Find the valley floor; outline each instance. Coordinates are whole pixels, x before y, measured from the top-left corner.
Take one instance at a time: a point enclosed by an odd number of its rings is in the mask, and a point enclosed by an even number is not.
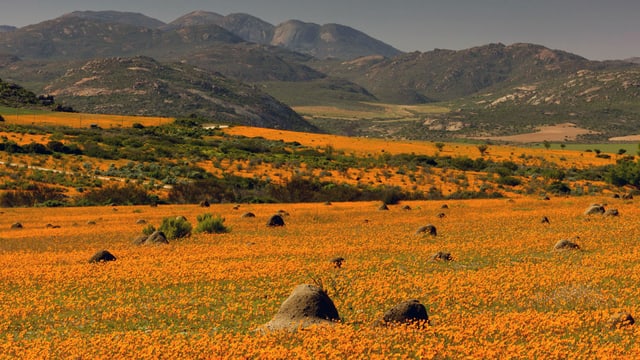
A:
[[[640,293],[637,286],[640,272],[640,207],[632,200],[585,196],[544,200],[536,198],[484,200],[404,202],[382,212],[375,202],[319,204],[212,205],[209,209],[194,205],[73,208],[5,208],[0,219],[0,344],[0,358],[372,358],[412,357],[423,358],[632,358],[640,355],[638,325],[611,327],[610,318],[621,311],[640,317]],[[339,312],[341,324],[290,333],[261,333],[253,330],[270,320],[296,285],[306,283],[323,285]],[[164,217],[185,216],[193,225],[201,213],[221,214],[231,231],[225,234],[199,234],[161,246],[136,246],[131,243],[149,223],[157,226]],[[424,328],[410,326],[374,327],[374,323],[389,307],[409,299],[417,299],[427,307],[431,325]],[[596,201],[619,211],[619,216],[583,215],[586,208]],[[111,263],[88,264],[90,256],[105,248],[118,258]],[[278,210],[286,210],[285,227],[267,228],[267,219]],[[580,250],[554,251],[554,244],[562,239],[574,239]],[[415,234],[418,228],[429,223],[437,227],[437,236]],[[454,261],[435,261],[430,258],[438,251],[450,252]],[[329,260],[337,256],[346,259],[338,269]],[[241,217],[250,210],[256,218]],[[23,228],[11,228],[18,221]],[[540,222],[545,215],[550,223]]]

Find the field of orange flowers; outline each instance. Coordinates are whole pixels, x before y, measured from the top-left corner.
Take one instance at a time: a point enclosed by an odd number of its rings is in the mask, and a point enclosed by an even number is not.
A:
[[[377,203],[286,204],[235,205],[134,207],[62,208],[4,208],[0,223],[0,358],[509,358],[633,358],[640,355],[639,326],[610,327],[611,314],[627,312],[640,317],[640,245],[639,206],[634,201],[601,197],[577,197],[573,198],[447,201],[419,201],[390,206],[389,211],[379,211]],[[334,302],[342,320],[339,324],[294,332],[261,333],[254,330],[271,319],[296,284],[321,283]],[[195,225],[197,214],[222,214],[231,230],[225,234],[199,234],[159,246],[131,244],[144,226],[138,219],[157,226],[164,217],[183,215]],[[391,306],[408,299],[419,299],[428,309],[431,324],[424,328],[408,326],[376,327],[372,325]],[[606,208],[618,208],[620,216],[583,215],[584,210],[593,202],[607,202]],[[117,257],[117,261],[90,265],[87,260],[100,249],[107,249]],[[288,211],[283,228],[267,228],[267,218],[280,209]],[[554,251],[556,241],[574,237],[581,250]],[[417,228],[430,223],[437,227],[437,236],[415,235]],[[429,258],[438,251],[450,252],[454,261],[433,261]],[[328,261],[337,255],[346,258],[342,268],[336,268]],[[256,218],[240,217],[246,210],[256,213]],[[10,228],[18,221],[24,226],[20,229]],[[544,215],[551,223],[540,223]]]

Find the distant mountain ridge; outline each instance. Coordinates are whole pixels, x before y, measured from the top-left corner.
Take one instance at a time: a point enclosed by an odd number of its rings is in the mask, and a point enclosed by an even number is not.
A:
[[[293,51],[309,54],[318,58],[328,58],[349,59],[376,54],[388,57],[396,56],[402,52],[359,31],[347,26],[336,24],[321,25],[294,20],[286,21],[276,26],[270,24],[252,15],[239,13],[223,16],[216,13],[201,11],[196,11],[185,15],[171,22],[169,26],[178,27],[214,23],[241,37],[247,41],[268,45],[280,46]]]
[[[6,32],[15,31],[17,28],[18,27],[5,25],[0,25],[0,32]]]
[[[197,11],[182,16],[168,24],[139,13],[111,11],[76,11],[57,18],[17,29],[7,28],[8,31],[0,32],[0,52],[27,58],[89,58],[99,56],[128,56],[145,55],[144,51],[158,52],[175,46],[180,43],[194,46],[214,42],[232,42],[248,41],[264,45],[273,45],[321,58],[349,59],[361,56],[380,55],[388,57],[398,55],[400,51],[355,29],[338,24],[320,25],[293,20],[274,26],[254,16],[238,13],[225,16],[213,12]],[[196,37],[185,35],[196,32]]]

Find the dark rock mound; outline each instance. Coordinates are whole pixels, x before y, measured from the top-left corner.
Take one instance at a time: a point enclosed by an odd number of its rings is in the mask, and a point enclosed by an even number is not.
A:
[[[142,235],[136,238],[136,239],[132,242],[137,245],[150,244],[168,244],[169,242],[167,239],[165,234],[161,231],[154,231],[153,233],[147,236],[148,235]]]
[[[23,226],[20,222],[16,222],[11,225],[11,229],[22,229],[23,227]]]
[[[449,208],[447,204],[443,204],[442,206],[441,204],[441,209],[448,209]]]
[[[114,261],[117,259],[116,258],[113,254],[106,250],[101,250],[96,253],[89,259],[89,263],[96,263],[103,262]]]
[[[442,212],[441,212],[436,215],[436,216],[441,219],[447,216],[446,215],[446,214]]]
[[[614,217],[619,216],[619,211],[616,209],[607,209],[603,214],[603,216],[610,217]]]
[[[605,209],[603,205],[599,204],[592,204],[585,210],[584,215],[602,214],[605,213]]]
[[[330,260],[330,261],[334,266],[336,268],[341,268],[342,264],[345,260],[343,257],[335,257]]]
[[[432,236],[436,236],[437,235],[437,231],[435,226],[431,224],[427,224],[429,225],[422,226],[416,230],[415,234],[428,234]]]
[[[378,210],[384,211],[389,210],[388,206],[386,206],[388,205],[384,203],[382,204],[378,207]]]
[[[407,211],[413,210],[412,209],[409,205],[405,205],[400,209]]]
[[[253,213],[251,212],[247,212],[245,213],[240,217],[245,218],[254,218],[257,216]]]
[[[432,255],[431,258],[432,261],[452,261],[453,259],[451,255],[452,254],[448,252],[438,251],[438,252]]]
[[[619,328],[634,325],[635,321],[631,314],[626,312],[622,312],[613,315],[609,318],[608,323],[611,328]]]
[[[548,218],[549,217],[543,216],[541,219],[541,223],[546,224],[550,224],[550,222]]]
[[[566,239],[562,239],[555,244],[554,249],[559,250],[576,250],[580,249],[580,246],[576,243],[570,240]]]
[[[200,208],[201,207],[210,207],[210,203],[206,200],[204,200],[199,203]]]
[[[293,331],[315,325],[331,324],[335,321],[340,320],[338,312],[333,302],[326,293],[326,292],[316,285],[303,284],[296,287],[288,298],[283,303],[274,318],[261,328],[266,331],[283,330]]]
[[[385,312],[382,318],[375,323],[378,325],[387,325],[411,323],[424,324],[428,324],[429,320],[425,306],[415,299],[413,299],[401,303],[397,305]]]
[[[269,219],[267,223],[267,226],[271,227],[284,226],[285,224],[283,218],[280,214],[273,214]]]
[[[147,221],[143,219],[140,219],[136,221],[136,224],[146,224],[147,222]]]

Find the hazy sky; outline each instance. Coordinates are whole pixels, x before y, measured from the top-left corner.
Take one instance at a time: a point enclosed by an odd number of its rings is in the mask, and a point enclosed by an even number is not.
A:
[[[247,13],[276,25],[291,18],[320,24],[337,23],[350,26],[366,33],[403,51],[427,51],[437,48],[457,50],[497,42],[508,44],[519,42],[535,43],[555,49],[565,50],[594,60],[617,59],[640,56],[640,0],[405,0],[160,0],[0,0],[0,25],[23,26],[54,18],[74,10],[111,10],[139,12],[167,23],[182,15],[195,10],[206,10],[225,15],[238,12]]]

